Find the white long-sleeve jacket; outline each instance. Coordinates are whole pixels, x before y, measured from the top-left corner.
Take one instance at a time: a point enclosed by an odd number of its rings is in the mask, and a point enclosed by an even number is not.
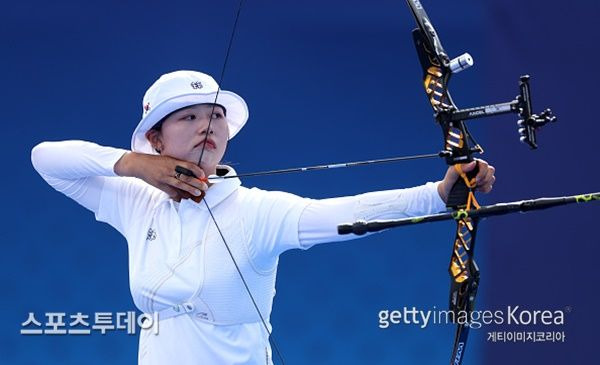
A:
[[[138,364],[271,364],[271,352],[267,334],[238,274],[224,243],[203,202],[197,203],[191,200],[173,201],[163,192],[136,178],[117,176],[113,170],[116,162],[127,151],[83,141],[42,142],[32,150],[32,163],[41,176],[53,187],[95,213],[96,219],[109,224],[120,232],[128,241],[130,289],[135,304],[142,312],[164,314],[157,333],[141,331],[138,356]],[[287,193],[243,187],[239,179],[233,178],[211,185],[205,197],[267,324],[275,292],[275,282],[279,254],[293,248],[306,249],[317,243],[339,241],[357,237],[352,235],[339,236],[336,229],[339,222],[350,222],[360,219],[388,219],[428,214],[444,210],[445,206],[437,192],[437,182],[413,188],[375,192],[353,196],[319,200],[308,199]],[[233,168],[222,166],[226,174],[235,175]]]

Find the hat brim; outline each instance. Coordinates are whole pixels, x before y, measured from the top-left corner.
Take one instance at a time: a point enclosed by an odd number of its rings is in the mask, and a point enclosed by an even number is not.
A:
[[[241,129],[245,124],[248,118],[249,114],[247,105],[241,97],[233,92],[221,90],[218,94],[214,93],[203,94],[193,93],[181,95],[163,101],[159,104],[155,106],[141,119],[133,133],[131,141],[131,150],[137,152],[151,154],[156,154],[150,143],[145,136],[146,132],[167,115],[179,109],[193,105],[206,103],[222,105],[226,110],[226,115],[229,131],[229,139],[233,138]]]

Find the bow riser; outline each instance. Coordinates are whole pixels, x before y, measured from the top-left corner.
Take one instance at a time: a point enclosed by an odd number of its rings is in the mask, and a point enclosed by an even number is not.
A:
[[[448,90],[448,84],[452,74],[448,66],[447,57],[444,52],[442,57],[433,50],[444,51],[436,36],[426,36],[435,32],[427,20],[430,29],[429,33],[420,28],[414,29],[412,33],[414,42],[423,72],[423,85],[437,122],[441,127],[445,143],[444,150],[450,152],[445,159],[449,165],[460,163],[467,163],[472,161],[472,152],[480,152],[480,148],[471,148],[468,141],[470,134],[463,120],[452,118],[453,112],[458,109],[454,103]],[[431,44],[434,40],[438,40],[435,46]],[[424,14],[422,7],[420,14]]]

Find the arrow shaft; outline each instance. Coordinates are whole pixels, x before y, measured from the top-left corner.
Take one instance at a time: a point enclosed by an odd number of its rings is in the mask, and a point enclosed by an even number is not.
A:
[[[438,153],[424,154],[405,156],[387,158],[367,160],[338,163],[292,168],[278,169],[265,171],[246,173],[221,177],[212,175],[207,178],[200,179],[203,180],[201,181],[215,183],[224,179],[246,177],[264,176],[280,174],[305,172],[310,171],[343,168],[377,164],[423,159],[446,157],[448,151],[443,151]]]

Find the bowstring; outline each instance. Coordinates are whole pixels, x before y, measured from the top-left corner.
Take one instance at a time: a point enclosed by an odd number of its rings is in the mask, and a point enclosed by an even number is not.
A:
[[[202,199],[210,216],[222,240],[233,263],[258,315],[259,315],[261,322],[269,337],[269,340],[272,344],[274,349],[281,361],[282,365],[285,365],[285,362],[273,335],[266,322],[247,283],[235,258],[217,222],[209,205],[207,204],[206,196]],[[224,78],[225,71],[238,24],[239,18],[244,0],[240,0],[238,6],[233,27],[229,41],[223,66],[221,72],[218,84],[218,87],[212,107],[206,132],[208,135],[211,126],[215,108]],[[198,162],[198,166],[200,166],[207,142],[206,138],[203,144]]]

